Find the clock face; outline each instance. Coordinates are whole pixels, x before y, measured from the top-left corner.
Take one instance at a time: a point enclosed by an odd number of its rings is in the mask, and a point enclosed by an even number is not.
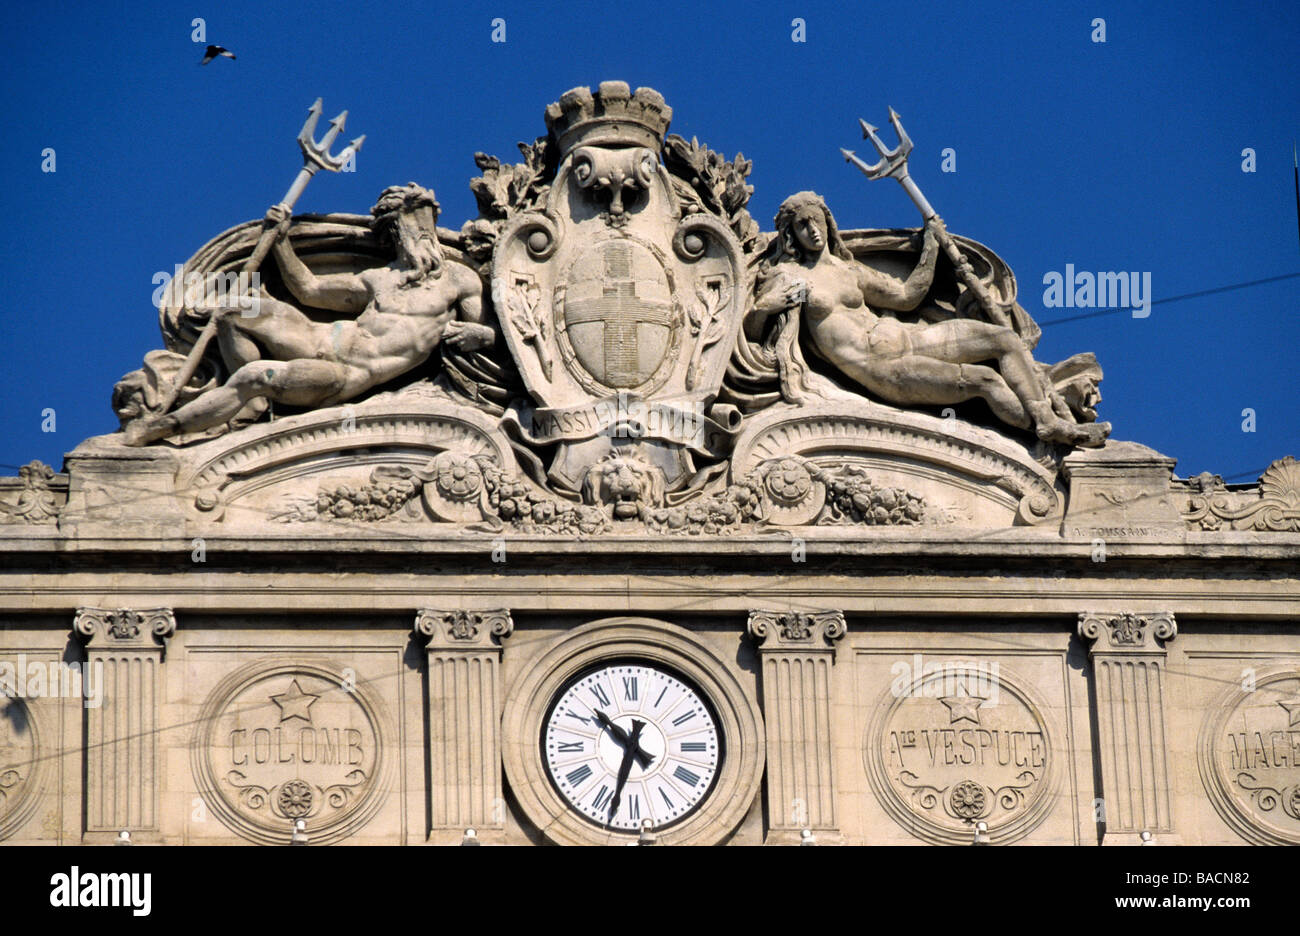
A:
[[[711,791],[724,753],[723,740],[710,704],[688,680],[657,664],[631,660],[605,663],[578,675],[559,691],[543,723],[541,746],[547,773],[564,800],[589,821],[602,827],[626,831],[638,831],[647,818],[656,830],[682,820],[700,806]]]

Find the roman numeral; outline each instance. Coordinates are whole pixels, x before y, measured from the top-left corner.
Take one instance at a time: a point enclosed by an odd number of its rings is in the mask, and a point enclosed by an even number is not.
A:
[[[639,795],[633,794],[629,796],[628,805],[628,814],[630,819],[640,819],[641,813],[639,799]]]
[[[625,700],[633,701],[637,701],[638,697],[638,681],[637,677],[623,677],[623,682],[625,694]]]
[[[673,808],[675,805],[663,787],[658,787],[659,791],[663,800],[669,808]]]
[[[672,724],[675,726],[680,726],[695,717],[697,713],[694,711],[690,711],[672,720]]]
[[[590,689],[602,706],[609,706],[611,701],[601,685],[592,685]]]
[[[658,707],[660,704],[669,687],[666,684],[654,704],[654,707]]]
[[[582,716],[571,710],[566,710],[565,714],[579,720],[585,724],[590,724],[590,719]]]
[[[592,775],[593,771],[589,765],[584,764],[567,774],[566,778],[569,783],[576,786]]]
[[[680,746],[681,752],[702,752],[706,751],[706,746],[705,742],[683,742]]]
[[[602,785],[595,794],[593,800],[593,806],[598,810],[604,809],[608,804],[612,798],[613,793],[609,790],[608,785]]]
[[[558,742],[558,753],[573,753],[582,752],[584,747],[584,742]]]
[[[692,787],[696,786],[700,780],[700,776],[683,766],[679,765],[674,772],[673,776]]]

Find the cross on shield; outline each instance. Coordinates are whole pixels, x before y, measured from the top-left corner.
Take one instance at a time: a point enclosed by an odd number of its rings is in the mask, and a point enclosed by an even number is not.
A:
[[[574,264],[563,314],[575,355],[580,365],[605,386],[621,389],[637,388],[653,377],[667,354],[674,322],[670,289],[663,267],[648,249],[631,240],[615,239],[603,241]]]

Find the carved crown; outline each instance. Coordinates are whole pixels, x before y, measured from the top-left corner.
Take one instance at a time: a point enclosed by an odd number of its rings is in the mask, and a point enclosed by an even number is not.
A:
[[[594,95],[588,87],[574,88],[563,94],[558,102],[550,104],[546,109],[545,120],[559,147],[561,159],[574,148],[584,144],[630,146],[644,146],[656,152],[660,152],[672,115],[672,110],[657,91],[642,87],[631,93],[625,81],[607,81],[600,84]]]

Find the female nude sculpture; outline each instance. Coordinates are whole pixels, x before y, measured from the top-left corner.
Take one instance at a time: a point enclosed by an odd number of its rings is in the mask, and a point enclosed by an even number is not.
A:
[[[1070,445],[1101,446],[1110,432],[1109,423],[1076,423],[1064,401],[1053,401],[1023,340],[1010,328],[969,319],[955,319],[934,324],[904,322],[875,310],[911,311],[917,307],[932,285],[938,250],[934,221],[927,223],[921,256],[912,273],[904,281],[856,262],[841,239],[829,209],[817,194],[803,191],[784,200],[775,218],[777,236],[759,269],[756,304],[745,324],[747,337],[759,341],[767,318],[787,308],[801,305],[808,336],[817,354],[881,399],[899,405],[959,403],[977,397],[985,400],[999,419],[1012,426],[1034,430],[1041,439]],[[997,369],[980,362],[996,362]]]

